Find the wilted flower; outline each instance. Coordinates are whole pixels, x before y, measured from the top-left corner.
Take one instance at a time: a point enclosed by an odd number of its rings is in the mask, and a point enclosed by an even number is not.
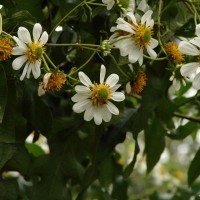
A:
[[[136,78],[134,79],[136,80],[133,80],[127,83],[126,86],[126,91],[128,94],[132,94],[133,95],[138,94],[143,91],[144,87],[146,86],[147,78],[146,74],[144,72],[140,71],[137,74]]]
[[[119,76],[116,74],[112,74],[107,78],[105,82],[104,81],[105,76],[106,72],[106,69],[104,65],[101,65],[100,78],[100,83],[95,83],[93,84],[87,75],[83,72],[79,72],[79,78],[81,82],[84,85],[77,85],[75,88],[76,93],[72,98],[72,102],[76,102],[73,107],[74,112],[79,113],[85,112],[84,113],[84,120],[89,121],[93,119],[94,117],[94,121],[96,125],[100,125],[103,119],[103,121],[107,122],[111,120],[112,114],[116,115],[120,114],[118,109],[111,101],[111,100],[119,102],[119,101],[123,101],[125,98],[124,94],[121,92],[116,92],[116,91],[120,86],[120,85],[116,83],[119,81]]]
[[[62,88],[66,81],[66,75],[62,73],[46,73],[43,78],[43,82],[40,83],[38,90],[38,96],[40,96],[44,95],[46,91],[51,92],[55,91],[59,91]]]
[[[12,42],[7,38],[1,38],[0,41],[0,61],[2,61],[6,60],[10,58],[12,52],[13,46]]]
[[[200,56],[200,25],[199,23],[196,27],[196,33],[197,37],[195,37],[189,41],[181,41],[179,44],[179,50],[183,53],[187,55],[196,56],[198,56],[198,59],[199,59]],[[183,64],[180,71],[181,71],[182,76],[186,77],[190,77],[193,75],[194,75],[194,79],[192,83],[193,87],[198,90],[200,89],[200,71],[199,73],[200,64],[199,60],[198,61],[199,62],[193,62],[185,64]]]
[[[121,17],[117,19],[117,26],[111,28],[111,32],[115,33],[110,37],[110,41],[115,47],[119,48],[121,56],[128,56],[128,58],[131,63],[135,63],[137,60],[141,66],[143,62],[144,51],[145,49],[150,56],[150,57],[154,58],[158,57],[156,53],[153,49],[158,45],[158,41],[151,36],[153,36],[153,32],[154,20],[150,18],[153,12],[154,11],[148,10],[142,17],[140,21],[141,22],[137,22],[135,16],[132,12],[128,12],[126,15],[127,19],[127,21]]]
[[[33,40],[28,30],[27,29],[23,27],[19,27],[18,32],[18,37],[13,37],[16,42],[18,46],[13,48],[12,54],[15,55],[21,55],[13,61],[12,66],[14,70],[18,70],[25,64],[22,75],[21,74],[20,80],[23,80],[25,76],[28,78],[30,77],[30,73],[32,72],[35,79],[36,79],[40,76],[41,72],[40,66],[41,66],[42,55],[43,55],[45,49],[44,48],[45,43],[48,41],[48,35],[46,31],[45,30],[42,34],[42,26],[38,23],[36,23],[33,28]]]

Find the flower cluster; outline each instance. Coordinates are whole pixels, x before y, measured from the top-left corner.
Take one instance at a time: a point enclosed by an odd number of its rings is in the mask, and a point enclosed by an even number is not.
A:
[[[21,71],[20,80],[24,80],[25,77],[29,79],[32,75],[36,79],[43,77],[43,81],[40,81],[38,89],[38,95],[41,96],[47,92],[64,91],[60,89],[69,83],[71,90],[77,93],[70,99],[75,103],[72,108],[74,112],[79,113],[84,112],[84,120],[89,121],[94,119],[95,124],[100,125],[103,121],[107,122],[111,120],[112,115],[119,115],[119,110],[112,101],[120,102],[125,100],[125,92],[129,95],[136,95],[140,94],[148,83],[148,78],[146,74],[146,68],[145,61],[149,60],[153,61],[165,59],[169,61],[169,68],[171,72],[170,80],[177,91],[189,80],[192,81],[192,85],[196,90],[200,90],[200,24],[196,25],[195,38],[185,39],[176,43],[174,39],[165,43],[161,41],[161,36],[159,28],[161,25],[159,20],[155,23],[153,19],[154,15],[153,11],[145,0],[139,1],[132,0],[126,1],[120,0],[116,1],[112,0],[102,0],[103,6],[106,6],[107,10],[115,9],[117,5],[121,12],[115,23],[110,29],[110,36],[103,40],[99,45],[87,44],[73,44],[73,46],[78,45],[90,50],[94,50],[94,55],[97,54],[103,60],[102,56],[109,56],[114,60],[116,65],[125,77],[126,81],[122,82],[117,74],[112,74],[104,81],[106,73],[106,67],[101,63],[100,78],[100,82],[92,81],[81,69],[89,63],[89,60],[79,68],[76,68],[75,72],[72,70],[67,74],[54,64],[48,55],[47,43],[49,36],[47,32],[43,30],[41,24],[37,23],[33,26],[32,35],[26,27],[19,27],[17,33],[18,37],[9,35],[1,34],[0,41],[0,61],[4,61],[11,58],[11,55],[19,56],[12,61],[12,69]],[[126,60],[126,66],[130,67],[129,72],[120,67],[112,54],[112,49],[117,49],[118,53]],[[197,59],[193,62],[187,63],[186,56],[193,56]],[[124,91],[116,92],[120,88]],[[157,29],[153,28],[156,23]],[[51,67],[48,66],[47,61],[48,61]],[[122,83],[117,85],[118,81]],[[165,54],[165,58],[161,56]],[[78,73],[78,77],[74,76]],[[78,84],[80,81],[82,85]]]

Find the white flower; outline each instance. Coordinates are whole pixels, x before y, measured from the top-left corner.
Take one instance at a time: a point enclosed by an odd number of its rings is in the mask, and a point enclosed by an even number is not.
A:
[[[94,117],[94,121],[96,125],[100,125],[102,122],[102,120],[106,122],[110,121],[111,119],[112,114],[116,115],[120,114],[118,109],[110,100],[116,101],[119,102],[124,100],[125,98],[124,94],[121,92],[116,92],[116,91],[120,86],[121,85],[116,83],[119,81],[119,76],[116,74],[112,74],[107,78],[105,82],[104,82],[106,71],[105,65],[101,65],[100,78],[100,82],[99,84],[95,83],[93,84],[89,78],[84,72],[80,72],[78,73],[79,77],[80,80],[83,85],[77,85],[75,88],[76,93],[72,98],[72,102],[76,102],[73,107],[74,112],[79,113],[85,112],[84,113],[84,120],[89,121],[93,119]]]
[[[40,66],[41,66],[42,55],[44,52],[44,47],[43,47],[48,40],[48,35],[46,31],[45,30],[42,34],[42,26],[38,23],[36,23],[33,28],[33,38],[31,38],[31,36],[29,32],[26,28],[22,27],[19,27],[18,32],[18,37],[13,36],[13,37],[16,42],[18,46],[13,48],[12,54],[15,55],[19,55],[19,57],[14,60],[12,64],[12,66],[14,70],[18,70],[25,64],[20,80],[23,80],[25,76],[28,78],[30,77],[30,73],[32,72],[35,79],[36,79],[40,76],[41,72]]]
[[[53,73],[46,73],[43,78],[43,82],[39,85],[38,92],[38,96],[41,96],[45,94],[46,92],[47,85],[50,77],[52,74]]]
[[[113,6],[115,4],[115,0],[103,0],[101,1],[105,4],[107,4],[107,10],[110,10]]]
[[[177,92],[180,88],[182,83],[185,87],[186,83],[183,77],[182,78],[178,77],[177,77],[175,73],[173,73],[169,80],[172,81],[172,86]]]
[[[121,17],[117,19],[117,26],[111,28],[111,32],[115,32],[114,33],[109,39],[112,44],[116,47],[119,48],[121,56],[128,56],[129,62],[134,63],[138,61],[141,66],[143,63],[144,50],[146,50],[150,57],[155,58],[157,57],[157,53],[153,50],[158,44],[158,42],[156,39],[152,38],[153,32],[154,20],[150,18],[153,12],[154,11],[148,10],[142,17],[140,21],[141,22],[137,22],[135,17],[133,13],[129,11],[126,15],[126,16],[128,20],[127,21]]]
[[[195,37],[189,41],[181,41],[179,44],[179,50],[183,53],[187,55],[194,56],[200,56],[200,25],[199,23],[196,27],[196,33],[197,37]],[[191,78],[193,75],[194,77],[192,84],[194,89],[199,90],[200,88],[200,71],[199,73],[200,63],[198,62],[190,62],[192,63],[183,64],[180,71],[181,71],[182,76]]]

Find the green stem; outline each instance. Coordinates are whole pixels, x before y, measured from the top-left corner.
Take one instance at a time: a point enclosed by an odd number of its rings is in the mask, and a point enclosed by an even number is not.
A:
[[[90,5],[94,5],[106,7],[107,5],[106,4],[96,3],[87,3]]]
[[[50,68],[49,68],[47,63],[44,57],[42,55],[42,59],[44,63],[45,69],[46,72],[50,72]]]
[[[13,36],[12,36],[6,32],[4,31],[2,31],[2,33],[9,37],[13,39]]]
[[[56,65],[55,65],[46,53],[44,53],[45,56],[48,61],[52,66],[54,69],[57,69]]]
[[[187,116],[181,113],[175,112],[174,111],[174,116],[178,117],[192,121],[199,123],[200,123],[200,117]]]
[[[94,56],[98,50],[100,48],[97,48],[92,54],[87,61],[83,64],[77,69],[73,71],[68,75],[71,76],[79,71],[87,65],[91,60]]]
[[[49,36],[50,37],[57,27],[58,26],[69,16],[78,8],[87,3],[86,1],[82,1],[81,3],[76,6],[68,13],[56,24],[50,33]]]
[[[167,59],[167,57],[158,58],[154,58],[144,55],[145,58],[156,61],[163,60]]]
[[[127,74],[121,69],[114,57],[110,54],[108,55],[111,57],[117,68],[121,73],[122,74],[127,78],[129,78]]]
[[[48,43],[45,45],[50,46],[78,46],[83,47],[81,46],[94,47],[99,47],[99,45],[91,44],[82,44],[78,43],[72,44],[58,44]]]

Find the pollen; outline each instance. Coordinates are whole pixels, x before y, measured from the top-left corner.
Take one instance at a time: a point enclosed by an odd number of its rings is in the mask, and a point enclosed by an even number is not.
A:
[[[147,48],[148,43],[149,44],[153,34],[153,32],[152,28],[148,26],[149,27],[144,26],[146,25],[140,24],[137,26],[134,25],[135,29],[135,34],[134,38],[136,45],[137,45],[143,48]]]
[[[51,74],[51,76],[49,78],[46,88],[47,91],[60,91],[63,86],[65,83],[67,79],[66,80],[66,75],[62,73],[58,73],[56,74]]]
[[[40,61],[42,59],[42,55],[45,50],[43,46],[38,42],[35,42],[31,44],[27,47],[26,56],[27,54],[27,58],[31,63],[35,63],[37,59],[38,60]]]
[[[95,105],[99,107],[107,103],[109,98],[110,98],[111,90],[109,86],[107,84],[103,83],[99,84],[95,83],[93,88],[92,89],[92,94],[91,98],[93,105]]]
[[[0,40],[0,61],[3,61],[9,59],[11,56],[12,51],[13,47],[13,45],[11,41],[7,38],[3,38],[1,39]]]
[[[173,42],[170,42],[166,44],[166,48],[168,53],[174,61],[175,63],[180,64],[184,61],[184,57],[183,53],[179,51],[178,46],[177,44]]]
[[[135,80],[131,85],[131,93],[133,94],[137,94],[141,93],[146,85],[147,79],[146,75],[145,73],[140,71],[140,73],[139,71]]]

